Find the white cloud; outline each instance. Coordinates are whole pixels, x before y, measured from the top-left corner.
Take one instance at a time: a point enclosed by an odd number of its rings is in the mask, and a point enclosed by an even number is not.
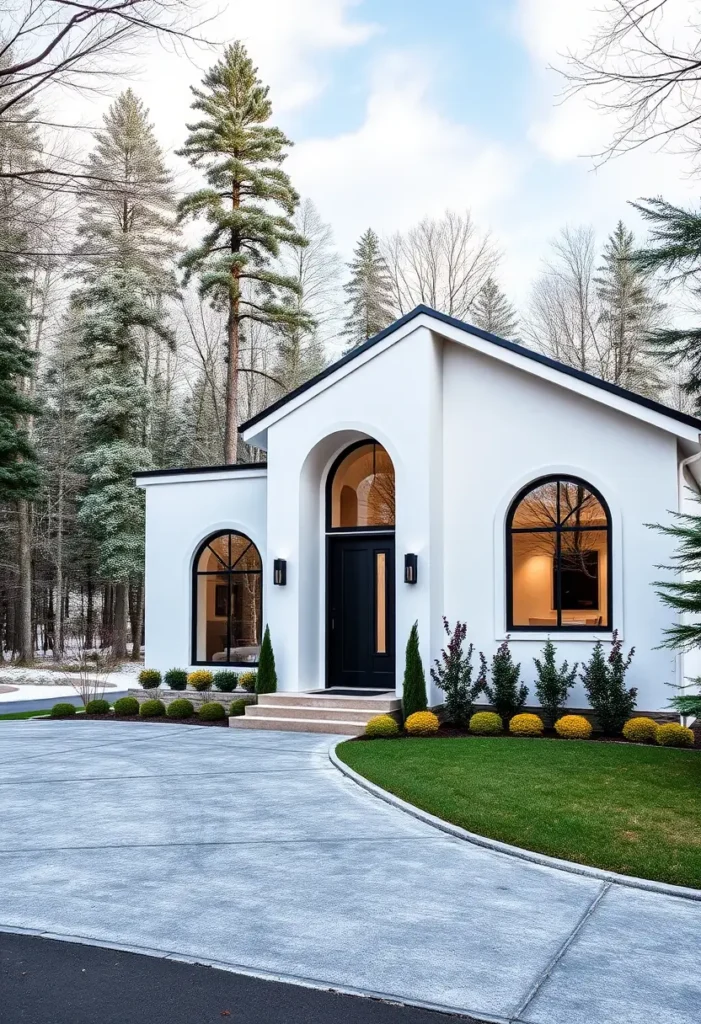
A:
[[[348,252],[360,233],[370,225],[382,233],[407,227],[425,215],[438,215],[447,208],[462,209],[470,207],[484,224],[496,202],[514,190],[519,171],[518,160],[501,146],[476,135],[466,124],[452,121],[437,110],[430,97],[430,70],[425,55],[416,52],[384,53],[375,70],[363,120],[356,130],[331,137],[310,139],[299,143],[289,156],[288,167],[298,188],[315,200],[325,218],[332,221],[340,245]]]

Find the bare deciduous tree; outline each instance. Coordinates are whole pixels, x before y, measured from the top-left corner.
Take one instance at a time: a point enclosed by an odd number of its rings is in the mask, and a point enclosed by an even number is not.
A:
[[[462,213],[448,211],[439,219],[425,219],[405,233],[398,233],[389,238],[383,246],[383,253],[390,274],[395,312],[402,315],[421,303],[460,319],[468,317],[475,300],[488,279],[494,272],[499,260],[499,253],[489,234],[477,228],[469,211]]]

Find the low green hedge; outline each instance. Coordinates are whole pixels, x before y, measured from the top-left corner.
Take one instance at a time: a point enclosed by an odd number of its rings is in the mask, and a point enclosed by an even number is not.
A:
[[[215,672],[213,677],[214,685],[219,692],[232,693],[237,687],[239,678],[236,672],[228,670]]]
[[[226,718],[226,714],[224,706],[218,702],[207,702],[200,706],[198,714],[200,719],[204,721],[214,721],[221,720]]]
[[[239,698],[232,702],[229,709],[229,715],[233,717],[244,715],[246,706],[256,702],[245,698]]]
[[[114,712],[116,717],[130,717],[139,714],[139,701],[133,697],[123,697],[116,700],[114,706]]]
[[[85,708],[85,713],[93,715],[105,715],[109,713],[110,707],[109,701],[102,699],[94,699],[96,700],[89,701]]]
[[[140,704],[139,711],[139,715],[144,718],[159,717],[163,716],[165,713],[165,705],[161,700],[151,699],[152,700],[147,700]]]
[[[164,678],[166,686],[173,690],[181,691],[186,689],[187,685],[187,672],[186,670],[174,668],[167,671]]]
[[[50,717],[55,718],[61,718],[74,716],[76,713],[76,707],[72,704],[66,702],[62,703],[58,703],[51,708]]]
[[[194,716],[194,708],[193,703],[189,700],[184,698],[180,698],[169,703],[166,708],[166,715],[174,719],[184,719]]]

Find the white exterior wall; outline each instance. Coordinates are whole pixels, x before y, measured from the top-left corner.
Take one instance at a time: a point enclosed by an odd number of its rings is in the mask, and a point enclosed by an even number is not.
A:
[[[239,470],[150,479],[146,487],[146,512],[145,665],[163,672],[173,667],[189,669],[192,665],[191,635],[192,625],[192,572],[194,556],[201,542],[214,531],[231,529],[246,534],[258,546],[263,566],[263,615],[265,620],[269,575],[266,554],[266,478],[264,470]]]
[[[459,618],[468,623],[468,636],[489,658],[506,634],[505,520],[513,498],[524,485],[545,474],[577,475],[595,486],[607,500],[612,518],[613,626],[619,630],[627,649],[635,645],[636,653],[629,673],[630,685],[639,686],[638,707],[647,710],[664,709],[671,691],[663,683],[674,683],[677,669],[674,653],[653,649],[660,643],[662,627],[673,620],[650,585],[659,574],[654,566],[670,562],[671,541],[643,524],[669,521],[668,510],[677,508],[677,444],[675,436],[457,344],[447,342],[444,353],[445,611],[451,621]],[[520,634],[512,631],[512,650],[534,702],[534,657],[541,649],[548,632]],[[582,662],[588,658],[597,634],[553,634],[559,658]],[[570,706],[587,706],[580,682],[571,691]]]

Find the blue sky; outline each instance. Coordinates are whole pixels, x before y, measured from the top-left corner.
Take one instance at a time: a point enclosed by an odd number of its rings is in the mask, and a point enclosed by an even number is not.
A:
[[[663,193],[669,199],[692,202],[697,188],[681,156],[644,149],[593,171],[593,161],[582,154],[594,152],[610,135],[612,125],[581,98],[559,106],[562,79],[547,66],[561,62],[561,53],[580,47],[595,24],[599,0],[287,0],[203,1],[220,14],[209,29],[223,42],[242,37],[271,90],[276,120],[296,143],[286,165],[300,193],[311,198],[332,226],[340,253],[347,259],[359,234],[371,225],[384,235],[407,228],[425,216],[438,216],[444,209],[471,210],[478,225],[492,232],[503,253],[499,276],[507,292],[523,307],[552,237],[565,225],[593,224],[602,242],[619,217],[639,227],[626,200]],[[131,82],[150,108],[159,136],[170,153],[183,141],[190,89],[213,58],[210,52],[194,53],[194,62],[154,47],[141,59],[142,71]],[[84,116],[94,123],[108,103],[107,96],[95,98]]]

